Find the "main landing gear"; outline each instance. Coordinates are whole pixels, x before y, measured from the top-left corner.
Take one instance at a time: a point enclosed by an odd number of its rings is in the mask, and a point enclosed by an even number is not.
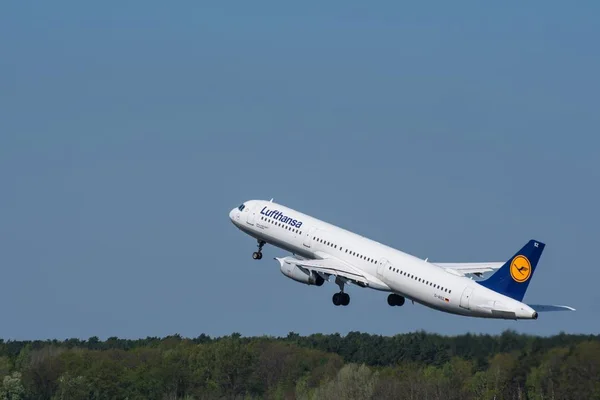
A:
[[[344,293],[344,285],[345,283],[343,279],[342,279],[338,276],[335,281],[338,285],[340,289],[340,293],[335,293],[332,298],[332,301],[335,306],[346,306],[349,304],[350,300],[350,296],[346,293]]]
[[[258,251],[257,251],[252,254],[252,258],[255,260],[259,260],[262,259],[262,249],[266,242],[262,241],[259,240],[258,243]]]
[[[405,302],[405,298],[399,295],[395,294],[390,294],[387,299],[388,304],[391,306],[402,306]]]
[[[338,292],[340,293],[335,293],[332,298],[333,304],[336,306],[346,306],[350,303],[350,298],[349,294],[342,292]]]

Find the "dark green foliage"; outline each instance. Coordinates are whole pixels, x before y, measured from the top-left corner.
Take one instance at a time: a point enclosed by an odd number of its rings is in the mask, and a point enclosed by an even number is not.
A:
[[[444,336],[419,332],[388,337],[352,332],[345,336],[316,334],[304,337],[292,332],[284,338],[262,337],[246,338],[237,333],[216,339],[205,335],[190,339],[175,336],[129,340],[112,337],[103,341],[98,338],[38,341],[0,341],[0,399],[36,399],[59,400],[98,399],[243,399],[247,398],[292,399],[366,398],[383,399],[600,399],[600,336],[562,334],[551,337],[536,337],[508,331],[498,336],[480,335]]]

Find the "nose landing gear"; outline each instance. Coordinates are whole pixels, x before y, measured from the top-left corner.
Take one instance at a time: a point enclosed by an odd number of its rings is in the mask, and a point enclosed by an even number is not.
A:
[[[262,259],[262,249],[266,242],[262,241],[259,240],[258,243],[258,251],[257,251],[252,254],[252,258],[255,260],[259,260]]]

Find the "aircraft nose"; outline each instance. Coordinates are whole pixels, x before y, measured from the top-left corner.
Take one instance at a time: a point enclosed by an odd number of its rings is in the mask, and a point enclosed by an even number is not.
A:
[[[236,208],[234,208],[230,211],[229,216],[229,217],[232,221],[233,220],[235,216]]]

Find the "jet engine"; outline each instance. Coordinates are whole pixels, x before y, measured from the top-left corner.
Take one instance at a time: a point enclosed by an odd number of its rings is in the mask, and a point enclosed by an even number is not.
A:
[[[302,283],[309,285],[313,285],[320,286],[324,283],[324,279],[318,274],[314,272],[309,271],[296,265],[286,262],[282,262],[280,268],[281,272],[287,277],[296,281]]]

